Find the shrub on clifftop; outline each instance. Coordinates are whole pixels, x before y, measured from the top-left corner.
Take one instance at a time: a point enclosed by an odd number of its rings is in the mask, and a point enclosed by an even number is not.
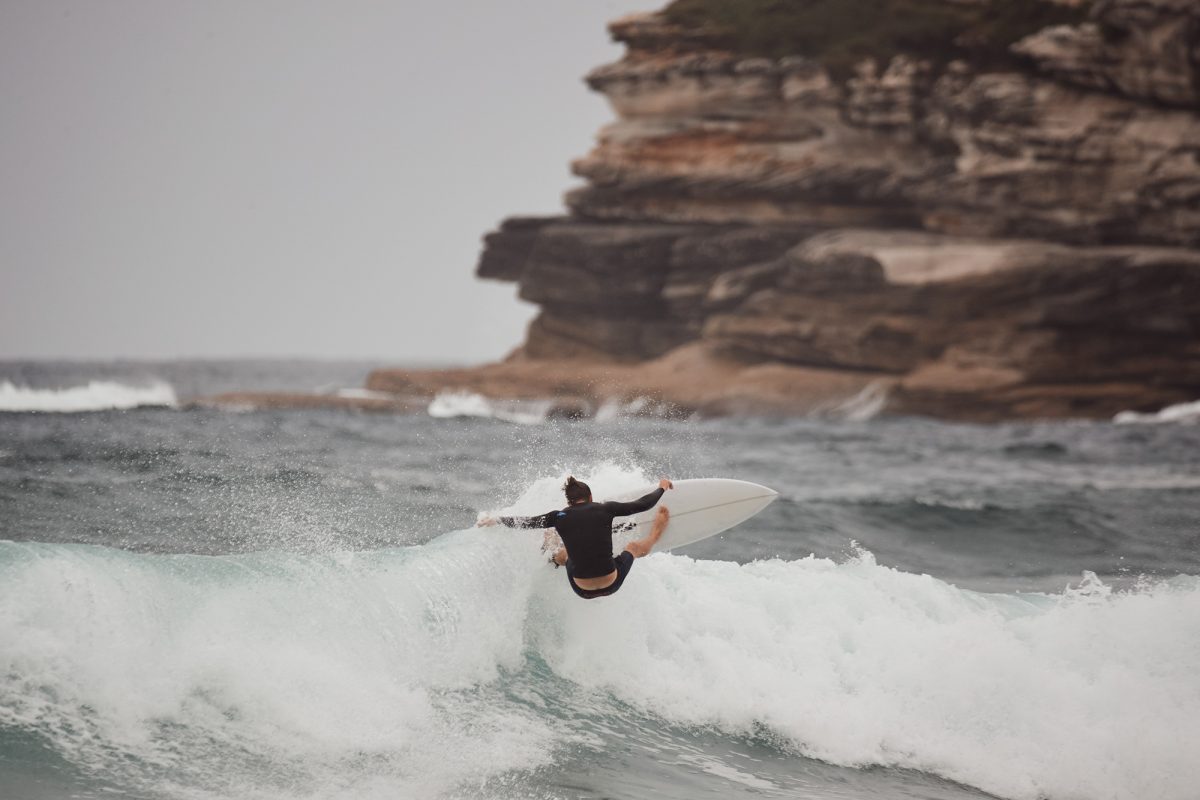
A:
[[[835,76],[847,77],[857,62],[870,57],[885,63],[898,53],[910,53],[939,62],[962,58],[987,67],[1004,67],[1016,62],[1008,47],[1025,36],[1050,25],[1077,23],[1086,18],[1087,2],[1069,6],[1042,0],[821,0],[675,0],[663,11],[669,20],[692,31],[702,32],[709,44],[750,56],[777,57],[802,54],[822,61]]]

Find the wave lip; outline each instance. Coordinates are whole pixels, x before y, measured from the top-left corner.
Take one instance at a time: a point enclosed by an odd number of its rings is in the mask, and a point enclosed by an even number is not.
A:
[[[177,399],[174,389],[166,382],[156,381],[147,385],[133,386],[111,381],[93,380],[84,385],[58,389],[47,389],[18,386],[9,381],[0,381],[0,411],[70,413],[110,410],[124,410],[142,407],[177,407]]]

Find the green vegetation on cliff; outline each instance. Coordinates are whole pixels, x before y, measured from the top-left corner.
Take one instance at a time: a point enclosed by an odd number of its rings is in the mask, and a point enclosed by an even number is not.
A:
[[[961,58],[986,67],[1001,67],[1015,63],[1008,46],[1025,36],[1050,25],[1078,23],[1086,17],[1086,2],[1077,7],[1067,7],[1042,0],[957,0],[733,0],[675,0],[663,11],[669,20],[703,36],[710,44],[750,56],[780,57],[787,55],[802,55],[821,60],[835,76],[847,76],[858,61],[871,57],[884,64],[898,53],[909,53],[938,62]]]

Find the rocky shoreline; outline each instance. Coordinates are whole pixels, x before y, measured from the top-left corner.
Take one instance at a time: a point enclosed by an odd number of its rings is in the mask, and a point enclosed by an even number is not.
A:
[[[588,86],[606,96],[616,114],[591,152],[572,165],[586,185],[569,193],[562,217],[509,219],[486,238],[477,271],[480,278],[517,282],[521,298],[541,306],[523,344],[503,363],[462,370],[377,370],[367,389],[410,399],[458,390],[503,399],[559,398],[565,409],[595,409],[609,400],[707,414],[861,413],[854,409],[982,421],[1018,418],[1110,417],[1124,410],[1149,411],[1200,397],[1200,8],[1188,0],[1097,0],[1080,9],[1081,23],[1044,28],[1010,43],[1014,66],[1000,70],[908,52],[858,63],[849,78],[804,53],[770,58],[715,45],[711,29],[683,26],[668,12],[632,16],[610,25],[627,54],[587,75]]]

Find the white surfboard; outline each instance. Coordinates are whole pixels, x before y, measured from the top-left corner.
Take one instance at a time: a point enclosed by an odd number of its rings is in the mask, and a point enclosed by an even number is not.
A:
[[[645,537],[649,532],[659,505],[665,505],[670,511],[669,523],[661,539],[654,547],[655,552],[668,550],[696,542],[724,532],[757,514],[777,498],[779,493],[771,489],[751,482],[731,479],[705,478],[674,481],[674,488],[667,490],[654,508],[629,517],[619,517],[614,520],[614,548],[617,552],[630,540]],[[626,500],[635,499],[647,493],[649,489],[619,499]]]

